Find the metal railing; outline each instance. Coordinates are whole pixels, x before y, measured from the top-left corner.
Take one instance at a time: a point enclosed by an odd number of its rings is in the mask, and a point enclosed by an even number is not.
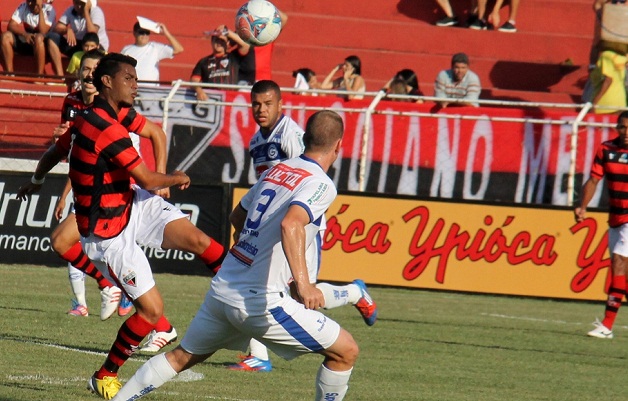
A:
[[[609,109],[608,107],[594,106],[590,103],[583,104],[517,101],[487,100],[479,99],[478,103],[482,106],[520,108],[569,109],[579,112],[572,120],[544,118],[512,117],[477,115],[448,114],[429,112],[388,110],[377,110],[381,100],[400,100],[414,102],[420,99],[426,102],[434,102],[445,101],[456,104],[456,99],[446,99],[430,96],[417,96],[388,94],[383,90],[375,92],[354,92],[342,90],[332,90],[281,88],[282,92],[314,96],[335,95],[361,95],[364,99],[373,98],[368,107],[345,107],[335,108],[336,111],[365,114],[360,160],[359,179],[359,190],[364,192],[365,188],[364,176],[367,162],[367,153],[370,128],[370,117],[375,114],[410,117],[414,116],[440,119],[483,120],[499,122],[511,122],[527,124],[571,125],[570,153],[571,157],[568,182],[568,205],[572,205],[575,189],[576,164],[577,156],[577,141],[580,130],[584,127],[607,128],[615,126],[611,123],[588,122],[583,119],[589,111],[597,109]],[[192,104],[201,104],[242,107],[242,103],[223,102],[210,99],[206,101],[175,99],[177,92],[183,88],[187,89],[197,87],[215,90],[250,92],[251,87],[245,85],[209,84],[180,80],[172,82],[168,96],[155,98],[143,97],[138,99],[164,102],[162,124],[165,131],[169,125],[168,105],[174,102]],[[0,94],[24,97],[30,96],[63,97],[65,93],[35,90],[0,89]],[[326,108],[317,106],[284,105],[286,109],[313,111],[321,110]],[[474,109],[466,106],[465,110]]]

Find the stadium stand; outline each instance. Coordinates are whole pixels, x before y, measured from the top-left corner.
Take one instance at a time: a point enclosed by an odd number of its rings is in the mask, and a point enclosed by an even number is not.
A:
[[[341,0],[332,3],[294,0],[275,0],[275,4],[289,16],[289,21],[275,45],[273,60],[273,78],[282,86],[293,86],[292,70],[302,67],[312,68],[322,79],[332,66],[351,53],[361,58],[368,91],[377,91],[398,69],[411,68],[418,73],[421,92],[432,96],[434,79],[439,71],[449,66],[451,55],[459,51],[468,53],[472,62],[471,68],[480,76],[484,90],[481,98],[488,99],[578,103],[587,74],[588,57],[593,31],[593,14],[590,0],[527,0],[521,4],[517,24],[519,31],[513,34],[494,31],[478,31],[457,27],[437,27],[433,25],[440,15],[434,1],[400,0],[396,1],[364,0],[357,7],[355,1]],[[164,22],[186,49],[174,59],[162,61],[160,69],[162,80],[188,79],[195,63],[210,52],[210,43],[202,34],[223,22],[232,27],[236,10],[245,0],[208,1],[204,0],[99,0],[99,6],[105,11],[111,51],[118,51],[133,40],[131,30],[137,15]],[[12,133],[19,137],[20,124],[32,122],[44,110],[60,110],[60,99],[41,103],[41,110],[13,110],[16,106],[15,98],[0,95],[0,116],[5,139]],[[464,21],[468,0],[453,0],[451,4]],[[15,66],[31,73],[30,59],[17,56]],[[34,90],[32,86],[17,82],[1,82],[0,87]],[[69,0],[55,0],[54,4],[58,14],[71,4]],[[6,29],[9,12],[2,10],[2,30]],[[41,135],[48,138],[52,128],[46,116],[46,128]],[[502,21],[507,19],[507,8],[503,8]],[[52,67],[48,62],[45,70],[52,75]],[[40,134],[40,128],[27,130]]]

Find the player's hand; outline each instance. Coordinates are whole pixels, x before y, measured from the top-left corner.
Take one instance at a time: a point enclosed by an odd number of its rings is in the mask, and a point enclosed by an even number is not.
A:
[[[84,15],[87,14],[89,14],[92,8],[92,5],[91,0],[87,0],[84,7]]]
[[[170,197],[170,188],[164,188],[157,190],[151,192],[165,199],[169,199]]]
[[[315,310],[321,308],[325,306],[325,302],[323,294],[314,284],[307,283],[302,285],[296,284],[297,301],[301,302],[307,309]]]
[[[179,183],[177,184],[179,189],[182,190],[187,189],[190,185],[191,181],[189,177],[184,172],[176,170],[177,171],[173,171],[171,175],[180,177]]]
[[[54,215],[57,220],[61,220],[65,206],[66,203],[65,198],[61,197],[60,196],[57,202],[56,207],[55,205]]]
[[[53,133],[53,141],[57,141],[59,137],[63,135],[68,129],[70,124],[68,121],[67,121],[54,128]]]
[[[39,191],[40,190],[42,185],[33,184],[32,182],[28,182],[19,188],[16,196],[18,200],[22,200],[23,201],[27,200],[30,196],[32,194]]]
[[[574,211],[574,216],[577,223],[582,222],[586,217],[586,210],[585,208],[577,207]]]

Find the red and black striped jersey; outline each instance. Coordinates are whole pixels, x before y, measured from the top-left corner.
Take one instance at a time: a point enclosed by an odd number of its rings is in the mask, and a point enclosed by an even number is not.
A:
[[[79,230],[82,236],[95,235],[102,238],[112,238],[119,234],[126,226],[129,220],[133,194],[130,184],[131,177],[130,171],[139,165],[142,161],[129,136],[129,131],[140,131],[147,120],[132,108],[124,109],[117,115],[108,103],[97,97],[92,106],[80,112],[76,117],[70,130],[60,137],[57,146],[62,153],[69,154],[70,166],[70,178],[74,195],[76,217]]]
[[[599,179],[606,178],[609,197],[609,226],[616,227],[628,223],[628,149],[621,148],[619,145],[619,138],[603,142],[598,149],[591,170],[591,176]]]
[[[89,107],[89,105],[87,105],[83,102],[82,95],[80,91],[74,91],[76,92],[69,93],[64,99],[61,116],[61,123],[69,122],[72,123],[80,111],[81,111]]]

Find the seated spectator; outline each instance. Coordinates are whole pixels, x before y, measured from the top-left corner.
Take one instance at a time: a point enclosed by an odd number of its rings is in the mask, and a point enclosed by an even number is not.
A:
[[[624,44],[601,41],[600,45],[601,52],[595,68],[591,71],[590,76],[592,87],[593,97],[592,101],[593,105],[618,107],[615,109],[595,109],[594,112],[598,114],[604,114],[615,113],[620,108],[625,108],[627,105],[625,82],[627,57],[628,45]]]
[[[133,34],[135,38],[135,43],[125,46],[120,53],[133,57],[137,60],[136,70],[139,80],[144,81],[159,81],[160,77],[159,72],[159,62],[164,59],[171,59],[177,54],[181,53],[184,49],[178,40],[170,33],[165,24],[158,22],[159,32],[165,36],[169,43],[168,45],[150,40],[151,31],[141,28],[139,22],[136,22],[133,27]]]
[[[298,89],[305,89],[303,90],[312,89],[320,89],[321,85],[318,81],[316,74],[314,71],[308,68],[300,68],[300,69],[293,71],[292,75],[295,79],[294,87]],[[305,95],[310,94],[314,96],[318,96],[318,93],[308,93],[304,92],[299,94]]]
[[[361,61],[357,56],[353,55],[346,58],[343,63],[341,63],[335,66],[321,84],[321,89],[336,89],[354,92],[365,92],[366,88],[364,79],[361,75]],[[355,94],[341,95],[346,100],[359,99],[363,99],[363,95]],[[341,76],[334,78],[338,72],[342,72]]]
[[[393,78],[386,84],[384,88],[388,93],[418,96],[423,96],[418,87],[418,79],[414,71],[410,69],[404,69],[397,72]],[[417,103],[423,103],[422,99],[413,100],[411,99],[391,99],[394,100],[413,101]]]
[[[63,75],[63,69],[61,59],[61,53],[69,57],[77,51],[81,50],[83,39],[87,32],[93,32],[98,34],[101,49],[107,51],[109,44],[109,40],[105,28],[105,19],[103,11],[96,4],[96,0],[73,0],[73,5],[66,9],[55,26],[48,32],[47,39],[48,50],[56,75]]]
[[[46,57],[44,40],[45,36],[49,31],[56,17],[55,11],[51,4],[43,3],[43,0],[27,0],[19,5],[14,12],[11,19],[8,24],[7,31],[2,34],[1,39],[2,52],[5,72],[14,72],[14,51],[20,54],[31,55],[35,55],[36,68],[37,74],[43,75],[45,66],[45,57]]]
[[[96,33],[89,32],[84,36],[82,46],[82,50],[75,52],[70,59],[66,72],[73,75],[78,71],[83,54],[91,50],[99,48],[99,39]]]
[[[436,0],[437,4],[438,4],[445,14],[445,17],[437,21],[436,21],[435,25],[444,27],[449,26],[454,26],[459,24],[459,19],[454,13],[449,0]]]
[[[469,57],[464,53],[457,53],[452,58],[450,69],[441,71],[436,78],[435,87],[435,97],[462,100],[454,102],[446,101],[438,102],[440,106],[444,108],[450,105],[465,106],[479,106],[478,101],[481,90],[481,86],[479,78],[474,72],[469,69]]]
[[[500,20],[500,10],[505,0],[496,0],[495,4],[488,17],[485,16],[487,9],[487,0],[477,0],[477,18],[468,27],[472,29],[479,30],[493,29],[499,26]],[[516,32],[516,27],[515,23],[520,0],[510,0],[509,20],[497,29],[503,32]]]
[[[242,57],[247,54],[250,49],[250,45],[242,40],[236,33],[227,29],[224,25],[217,28],[211,35],[211,40],[213,53],[199,60],[192,71],[191,82],[227,84],[237,84],[239,81],[239,68]],[[197,100],[204,101],[209,99],[201,87],[195,87]],[[228,43],[231,40],[239,45],[236,51],[236,47],[229,51]]]

